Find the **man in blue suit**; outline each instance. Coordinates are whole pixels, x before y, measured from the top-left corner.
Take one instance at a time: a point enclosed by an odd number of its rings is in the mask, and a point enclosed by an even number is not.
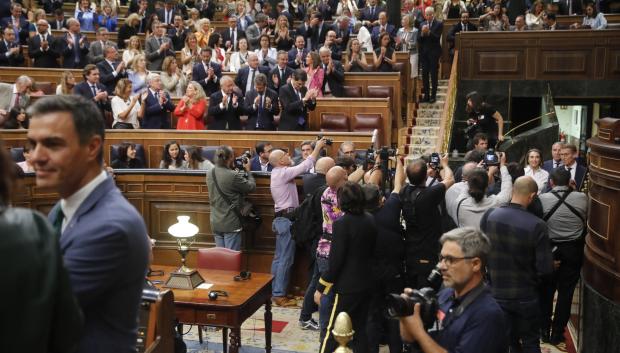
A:
[[[251,159],[250,164],[250,171],[255,171],[272,172],[273,166],[269,162],[269,156],[272,149],[272,146],[270,142],[258,142],[255,147],[256,155]]]
[[[67,21],[69,29],[64,36],[64,40],[61,41],[62,45],[63,67],[66,68],[83,68],[87,63],[87,55],[89,52],[89,43],[85,35],[80,32],[81,29],[79,20],[72,18]]]
[[[554,169],[555,169],[563,165],[562,158],[560,154],[561,149],[564,144],[563,142],[555,142],[552,146],[552,159],[550,160],[544,161],[542,168],[546,171],[551,175]]]
[[[74,94],[82,96],[94,102],[99,109],[102,115],[104,115],[106,111],[111,111],[111,106],[107,92],[106,87],[100,83],[100,72],[96,65],[89,64],[84,67],[83,72],[84,81],[74,86],[73,91]]]
[[[211,62],[212,49],[208,47],[200,52],[201,60],[202,61],[195,64],[192,70],[192,78],[202,86],[206,96],[209,96],[220,89],[220,80],[222,76],[221,66],[217,63]]]
[[[418,37],[419,59],[422,66],[423,78],[423,91],[424,95],[423,102],[435,103],[436,99],[436,94],[438,82],[438,72],[439,60],[441,56],[442,50],[440,42],[443,30],[443,23],[434,18],[434,9],[428,6],[425,10],[425,17],[426,21],[421,24],[420,34]]]
[[[27,19],[23,16],[22,7],[20,3],[14,2],[11,6],[11,16],[0,19],[0,27],[5,28],[10,27],[14,30],[17,42],[24,45],[27,44],[29,25]]]
[[[259,73],[261,73],[267,76],[269,73],[269,68],[261,65],[259,65],[259,60],[256,53],[248,53],[248,58],[247,60],[248,66],[245,66],[239,70],[237,74],[234,82],[236,86],[240,89],[244,97],[251,91],[253,90],[254,84],[254,80]]]
[[[560,168],[564,168],[571,173],[571,185],[574,181],[574,186],[576,191],[580,191],[584,188],[586,179],[587,172],[587,168],[577,163],[578,152],[577,147],[573,144],[564,144],[561,149],[560,154],[562,158],[563,164]]]
[[[143,285],[149,262],[149,241],[144,221],[138,212],[123,196],[115,185],[113,179],[103,169],[104,121],[96,106],[87,98],[76,96],[56,96],[39,100],[28,109],[32,116],[27,138],[32,146],[31,157],[36,173],[37,186],[57,191],[61,199],[52,209],[48,217],[58,231],[61,252],[68,271],[72,289],[86,318],[84,332],[77,353],[136,352],[137,320]]]
[[[295,41],[294,49],[293,47],[288,53],[288,66],[292,68],[292,69],[296,69],[305,67],[305,59],[309,51],[305,46],[305,40],[303,35],[297,35]]]
[[[391,40],[393,41],[396,35],[396,30],[394,26],[388,23],[387,15],[385,11],[379,12],[378,20],[378,24],[372,28],[371,36],[374,47],[378,48],[381,45],[378,43],[378,39],[381,33],[386,32],[390,35]]]
[[[162,89],[162,84],[160,75],[156,73],[149,73],[146,79],[148,88],[141,96],[141,104],[145,105],[145,114],[141,125],[143,129],[171,129],[170,113],[174,111],[175,106],[172,102],[169,94]]]

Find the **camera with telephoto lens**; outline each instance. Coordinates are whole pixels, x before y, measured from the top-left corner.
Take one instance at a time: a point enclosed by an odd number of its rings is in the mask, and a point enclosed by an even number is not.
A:
[[[245,152],[234,160],[234,165],[235,169],[243,170],[244,168],[244,164],[247,164],[251,158],[251,154],[250,151],[245,151]]]
[[[331,146],[333,144],[333,140],[328,138],[325,138],[325,143],[327,146]],[[317,136],[317,140],[320,140],[324,138],[325,137],[321,134],[320,134],[318,135]]]
[[[421,304],[420,311],[420,315],[424,326],[427,330],[432,327],[436,319],[436,315],[438,308],[437,292],[442,284],[442,275],[437,266],[432,270],[427,279],[431,286],[419,289],[415,289],[406,299],[398,294],[391,293],[386,296],[387,317],[393,319],[414,315],[414,307],[417,303]]]
[[[436,170],[440,169],[441,158],[439,154],[440,153],[431,153],[429,160],[429,164],[432,169]]]
[[[490,148],[485,154],[484,156],[483,163],[486,167],[495,166],[499,166],[500,164],[499,156],[495,152],[493,148]]]

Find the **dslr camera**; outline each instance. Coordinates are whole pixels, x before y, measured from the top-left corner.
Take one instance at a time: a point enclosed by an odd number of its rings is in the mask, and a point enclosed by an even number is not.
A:
[[[436,314],[439,307],[437,297],[437,293],[442,283],[442,276],[437,266],[436,268],[432,270],[427,279],[431,286],[419,289],[415,289],[407,298],[403,298],[400,294],[388,294],[386,298],[387,317],[393,319],[413,315],[415,304],[421,303],[420,313],[425,329],[430,329],[433,325],[436,319]]]
[[[500,164],[499,156],[498,155],[493,148],[489,148],[487,152],[486,152],[484,156],[483,163],[486,167],[495,166],[499,166]]]
[[[378,150],[374,150],[371,148],[367,150],[366,156],[367,160],[366,163],[374,165],[375,163],[376,157],[378,153],[379,156],[381,161],[383,162],[387,162],[389,158],[389,157],[393,157],[396,156],[396,150],[388,147],[387,146],[383,146]]]
[[[325,143],[327,146],[331,146],[333,144],[333,140],[328,138],[325,138]],[[317,141],[322,139],[325,137],[321,134],[317,135]]]
[[[251,154],[250,151],[245,151],[245,152],[234,160],[234,165],[235,169],[242,170],[244,170],[244,164],[247,164],[251,158]]]

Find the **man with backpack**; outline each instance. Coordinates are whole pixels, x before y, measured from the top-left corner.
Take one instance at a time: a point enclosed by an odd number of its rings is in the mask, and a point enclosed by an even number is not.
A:
[[[552,192],[538,195],[543,207],[544,219],[547,223],[547,228],[554,257],[555,270],[550,282],[542,294],[541,301],[542,314],[541,331],[542,340],[556,345],[564,341],[564,329],[569,319],[573,293],[580,276],[580,271],[583,260],[583,251],[587,209],[587,197],[584,193],[572,190],[569,185],[571,177],[570,172],[563,168],[556,168],[551,175]],[[553,300],[556,290],[558,294],[554,314],[553,311]],[[553,322],[550,320],[553,313]]]

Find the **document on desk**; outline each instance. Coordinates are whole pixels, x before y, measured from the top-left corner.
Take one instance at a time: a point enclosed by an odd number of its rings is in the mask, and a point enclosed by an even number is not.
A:
[[[207,290],[208,290],[214,285],[211,283],[205,283],[207,282],[203,283],[196,287],[196,289]]]

